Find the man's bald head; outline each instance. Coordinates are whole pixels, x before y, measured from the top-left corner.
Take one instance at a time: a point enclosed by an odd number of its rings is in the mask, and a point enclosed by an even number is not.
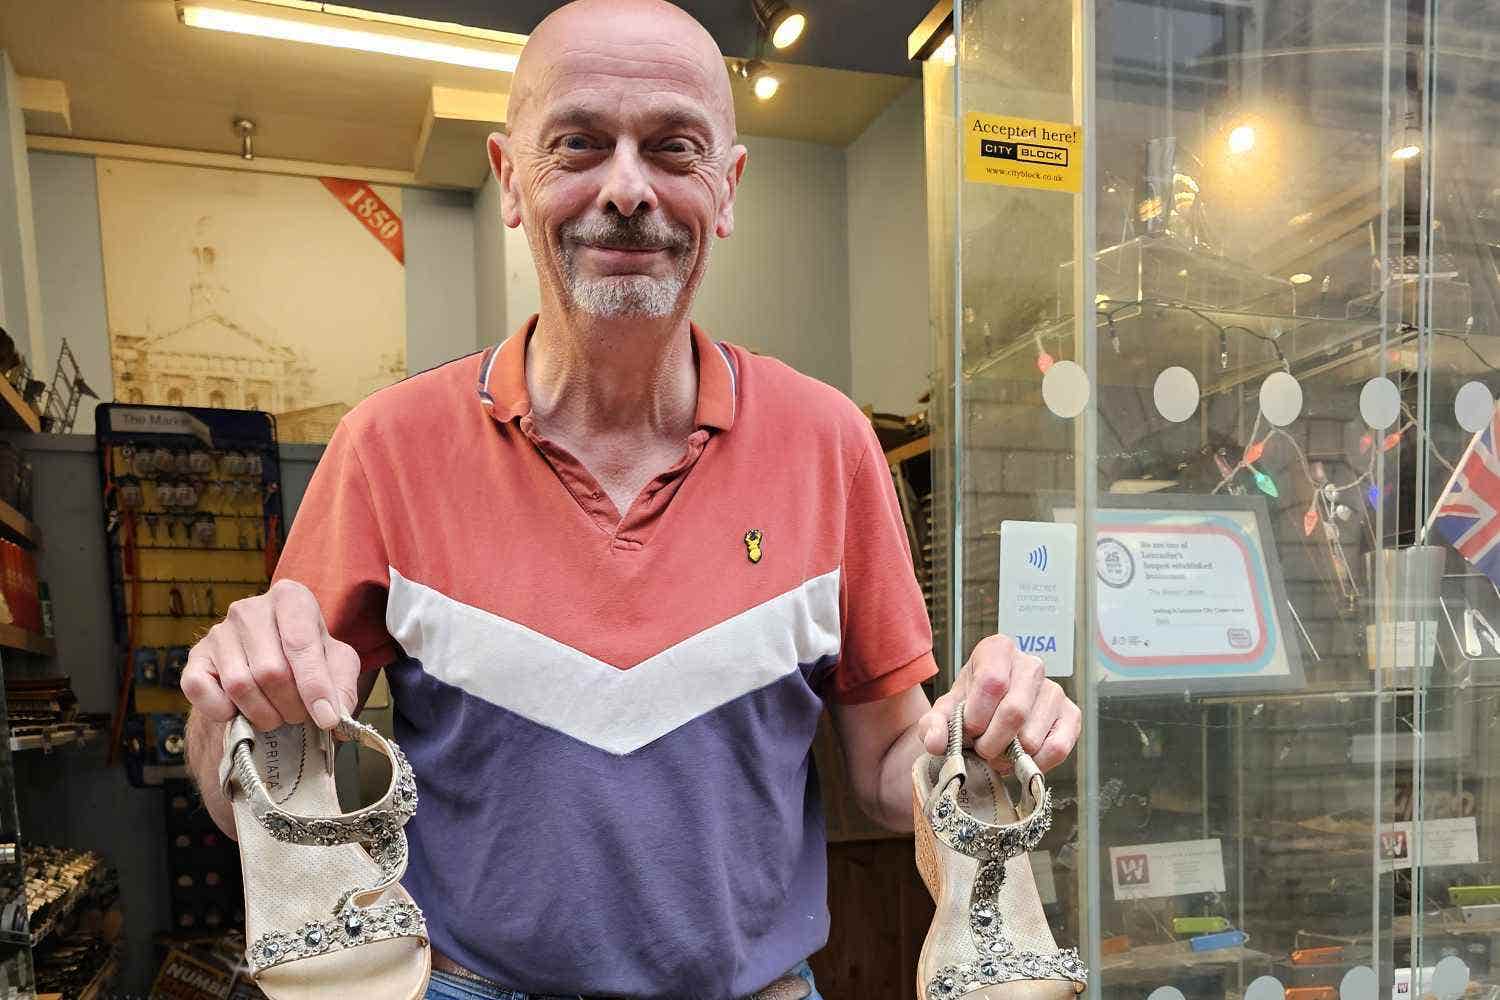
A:
[[[539,93],[545,93],[556,81],[558,65],[568,54],[582,49],[607,50],[626,67],[635,62],[655,61],[670,69],[673,80],[697,76],[707,110],[719,116],[725,127],[724,141],[732,141],[736,133],[733,97],[724,57],[709,32],[687,12],[665,0],[574,0],[547,16],[528,37],[512,81],[508,113],[510,128],[513,132],[524,125]]]

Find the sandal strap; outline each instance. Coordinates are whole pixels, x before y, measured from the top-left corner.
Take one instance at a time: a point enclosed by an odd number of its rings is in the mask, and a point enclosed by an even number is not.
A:
[[[946,754],[937,782],[924,807],[934,834],[953,850],[982,861],[1003,860],[1033,850],[1051,826],[1051,799],[1040,769],[1022,747],[1018,739],[1013,739],[1008,752],[1022,785],[1022,802],[1025,810],[1017,822],[999,825],[980,820],[964,810],[958,799],[958,793],[968,776],[963,747],[963,721],[964,703],[955,706],[949,721],[949,737]]]
[[[427,944],[428,938],[424,915],[414,902],[398,899],[368,907],[342,906],[339,913],[330,920],[310,921],[296,931],[270,931],[258,937],[247,949],[246,956],[252,978],[264,971],[281,964],[379,941],[402,937],[415,937]]]
[[[252,749],[258,736],[248,721],[239,716],[225,733],[225,755],[220,767],[220,780],[227,797],[233,798],[236,788],[248,800],[252,814],[273,838],[288,843],[313,846],[328,846],[345,843],[379,844],[398,834],[418,806],[414,774],[405,755],[394,741],[388,741],[372,728],[345,715],[331,734],[319,732],[325,743],[325,759],[332,764],[332,735],[383,753],[391,763],[391,781],[384,795],[372,804],[335,817],[306,817],[282,810],[273,802],[255,765]]]

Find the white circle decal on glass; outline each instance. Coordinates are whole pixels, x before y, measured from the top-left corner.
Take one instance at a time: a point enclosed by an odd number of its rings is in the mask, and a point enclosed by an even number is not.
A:
[[[1339,991],[1340,1000],[1378,1000],[1378,977],[1375,971],[1367,966],[1358,966],[1348,971],[1341,980]]]
[[[1303,403],[1303,392],[1299,382],[1287,372],[1279,371],[1268,375],[1261,385],[1259,396],[1260,408],[1268,421],[1277,427],[1285,427],[1294,422],[1300,414]],[[1246,1000],[1253,1000],[1247,994]]]
[[[1376,430],[1384,430],[1396,422],[1400,414],[1400,392],[1394,382],[1385,377],[1375,377],[1366,382],[1361,391],[1359,400],[1360,412],[1366,424]]]
[[[1059,417],[1071,419],[1082,413],[1088,404],[1090,393],[1089,379],[1083,368],[1073,361],[1060,361],[1052,365],[1043,377],[1042,386],[1043,399],[1049,410]]]
[[[1244,1000],[1284,1000],[1285,990],[1282,984],[1275,978],[1271,976],[1261,976],[1250,983],[1244,994]]]
[[[1450,955],[1439,960],[1433,972],[1431,982],[1431,991],[1441,1000],[1454,1000],[1463,995],[1467,988],[1470,978],[1470,970],[1462,959],[1454,955]]]
[[[1148,996],[1147,1000],[1185,1000],[1184,994],[1180,990],[1175,987],[1169,986],[1164,986],[1156,989]]]
[[[1462,428],[1471,433],[1476,433],[1488,425],[1494,410],[1495,400],[1490,390],[1483,382],[1471,381],[1461,386],[1455,398],[1454,407],[1456,420]]]
[[[1153,391],[1154,403],[1159,413],[1168,421],[1179,423],[1189,419],[1196,410],[1200,399],[1200,388],[1194,375],[1186,368],[1175,366],[1163,370],[1156,378]]]

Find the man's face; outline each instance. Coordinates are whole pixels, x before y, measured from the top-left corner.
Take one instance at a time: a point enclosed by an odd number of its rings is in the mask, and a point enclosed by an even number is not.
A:
[[[540,69],[529,77],[521,118],[503,148],[511,167],[509,179],[502,169],[508,224],[524,223],[541,278],[557,290],[562,306],[602,318],[661,317],[685,313],[707,264],[713,234],[727,237],[733,228],[732,198],[745,152],[734,146],[721,99],[723,63],[669,37],[653,38],[633,26],[635,38],[601,30],[580,32],[550,46]]]

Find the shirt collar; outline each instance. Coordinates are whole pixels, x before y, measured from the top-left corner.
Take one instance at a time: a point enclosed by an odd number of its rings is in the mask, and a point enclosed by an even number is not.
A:
[[[504,424],[531,413],[531,406],[525,376],[526,346],[539,318],[533,314],[518,331],[499,345],[486,351],[481,361],[478,385],[478,396],[493,418]],[[737,377],[728,349],[713,340],[695,324],[690,325],[698,377],[695,422],[697,426],[726,431],[733,426],[737,401]]]

